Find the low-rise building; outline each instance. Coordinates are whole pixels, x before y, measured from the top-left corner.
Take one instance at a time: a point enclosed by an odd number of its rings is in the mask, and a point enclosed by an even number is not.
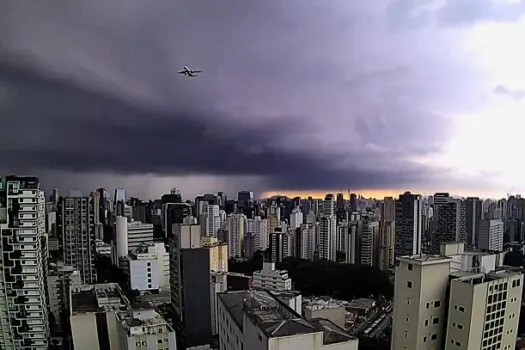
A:
[[[253,289],[274,290],[278,291],[283,290],[292,290],[292,279],[288,275],[288,271],[284,270],[275,270],[275,263],[271,262],[264,262],[262,270],[256,271],[253,274]]]
[[[141,292],[155,290],[161,290],[159,291],[169,290],[169,253],[167,252],[163,243],[157,243],[153,244],[144,244],[129,253],[126,257],[120,258],[120,267],[128,277],[128,282],[132,290],[137,290]]]
[[[176,350],[176,336],[174,331],[160,315],[153,308],[141,308],[118,313],[116,314],[118,325],[117,331],[121,344],[121,350],[127,350],[157,349],[160,350]]]
[[[358,340],[347,333],[331,321],[321,318],[307,320],[280,301],[268,291],[255,290],[251,291],[229,292],[218,294],[219,344],[219,350],[263,349],[300,350],[358,350]]]
[[[151,349],[176,350],[175,333],[172,327],[153,309],[141,307],[133,309],[129,301],[124,295],[118,284],[114,283],[107,284],[85,285],[71,288],[70,301],[71,299],[70,321],[72,340],[72,345],[75,350],[118,350]]]

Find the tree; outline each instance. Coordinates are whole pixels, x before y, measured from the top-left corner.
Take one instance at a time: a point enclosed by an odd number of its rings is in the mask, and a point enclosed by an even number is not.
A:
[[[286,270],[293,281],[295,289],[301,291],[305,296],[314,295],[323,295],[345,300],[350,300],[360,297],[369,297],[372,295],[376,297],[383,295],[387,298],[393,297],[393,286],[387,275],[383,272],[373,267],[367,266],[337,263],[325,260],[313,261],[299,259],[289,258],[278,264],[277,269]],[[263,263],[253,261],[243,262],[230,261],[229,265],[229,269],[234,272],[244,273],[250,276],[255,270],[260,270]]]
[[[112,263],[110,258],[106,256],[99,256],[95,262],[95,266],[97,273],[97,277],[98,283],[105,283],[112,282],[117,283],[124,289],[126,289],[127,279],[123,271]]]
[[[508,252],[510,253],[505,254],[504,261],[504,265],[516,267],[521,267],[525,265],[525,256],[520,252],[514,251]]]

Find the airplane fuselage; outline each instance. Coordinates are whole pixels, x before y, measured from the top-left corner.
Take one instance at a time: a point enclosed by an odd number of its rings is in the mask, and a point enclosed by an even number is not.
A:
[[[182,74],[187,77],[195,77],[198,75],[196,74],[202,72],[199,70],[197,71],[191,70],[188,66],[184,66],[182,70],[179,72],[177,73]]]

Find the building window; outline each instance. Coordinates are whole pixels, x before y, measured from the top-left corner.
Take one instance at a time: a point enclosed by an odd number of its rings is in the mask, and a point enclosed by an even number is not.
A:
[[[431,336],[431,340],[436,340],[437,338],[437,334],[432,334]]]
[[[433,324],[438,324],[439,322],[439,317],[435,317],[437,318],[433,318]]]
[[[410,281],[407,282],[407,287],[410,288],[412,288],[412,282]]]
[[[408,264],[408,270],[411,271],[413,270],[413,265],[412,264]]]
[[[436,308],[440,307],[440,301],[439,300],[434,302],[434,307]]]

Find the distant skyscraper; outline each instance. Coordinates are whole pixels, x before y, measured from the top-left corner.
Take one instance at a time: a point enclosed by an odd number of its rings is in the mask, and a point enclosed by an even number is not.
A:
[[[323,202],[323,215],[334,215],[336,211],[336,202],[333,195],[331,194],[327,194]]]
[[[319,222],[319,256],[321,259],[325,259],[333,261],[336,261],[337,245],[337,224],[335,215],[324,215],[320,217]]]
[[[292,210],[290,217],[290,230],[294,231],[296,229],[300,227],[303,223],[303,214],[298,206]]]
[[[220,228],[220,212],[219,205],[208,205],[207,208],[205,227],[207,236],[216,237],[217,237],[217,233]]]
[[[395,241],[395,221],[388,221],[382,220],[380,223],[379,242],[378,246],[377,263],[378,268],[382,270],[386,270],[394,265]]]
[[[466,208],[465,203],[458,199],[449,197],[436,193],[434,197],[434,224],[433,228],[434,232],[432,239],[431,252],[437,254],[440,252],[440,243],[453,242],[467,242],[466,221]]]
[[[395,255],[397,256],[412,255],[421,254],[422,216],[422,204],[420,195],[405,192],[404,194],[399,195],[399,198],[396,202],[395,233]]]
[[[480,232],[479,241],[479,248],[482,249],[492,251],[503,251],[504,222],[500,219],[491,219],[489,220],[481,220],[479,223],[480,227],[479,232]]]
[[[467,240],[467,244],[473,246],[477,246],[479,238],[479,229],[480,221],[482,218],[482,203],[480,199],[476,197],[468,197],[465,202],[466,208],[466,226]]]
[[[227,218],[228,241],[229,253],[231,258],[243,257],[244,253],[244,243],[246,223],[246,216],[243,214],[230,214]]]
[[[9,176],[0,180],[0,228],[2,263],[0,263],[0,292],[2,296],[0,300],[0,349],[30,349],[43,350],[48,349],[48,311],[46,293],[47,252],[45,237],[45,195],[39,188],[39,180],[35,177],[25,177]]]
[[[395,221],[396,209],[396,205],[395,200],[391,197],[385,197],[382,204],[381,205],[381,219],[385,221]]]

